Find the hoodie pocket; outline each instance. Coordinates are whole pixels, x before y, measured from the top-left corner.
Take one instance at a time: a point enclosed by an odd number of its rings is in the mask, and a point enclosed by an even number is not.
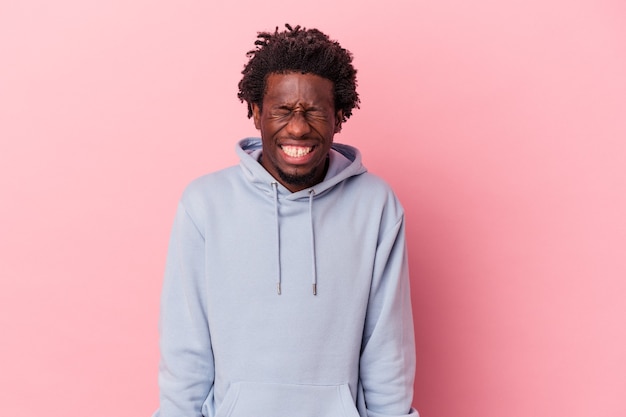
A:
[[[309,385],[242,382],[235,382],[229,388],[222,403],[217,410],[216,417],[359,417],[359,415],[347,384],[335,385]]]

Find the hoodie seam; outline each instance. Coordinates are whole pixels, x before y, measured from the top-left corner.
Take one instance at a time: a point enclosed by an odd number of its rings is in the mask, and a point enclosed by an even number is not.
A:
[[[204,241],[206,241],[206,238],[202,232],[202,230],[200,229],[195,221],[192,216],[187,209],[184,203],[181,200],[181,206],[186,216]]]

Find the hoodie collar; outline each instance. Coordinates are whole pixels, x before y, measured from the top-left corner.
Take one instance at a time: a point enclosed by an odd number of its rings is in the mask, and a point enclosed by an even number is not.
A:
[[[360,151],[354,147],[345,144],[333,143],[329,156],[330,158],[328,171],[323,181],[311,187],[293,193],[278,182],[277,189],[278,195],[282,198],[289,200],[309,199],[312,189],[315,196],[319,196],[346,179],[366,172],[366,168],[362,164]],[[272,184],[278,181],[268,173],[258,161],[262,151],[262,143],[260,138],[247,138],[238,142],[236,149],[237,154],[240,159],[240,165],[249,181],[269,195],[273,194]]]

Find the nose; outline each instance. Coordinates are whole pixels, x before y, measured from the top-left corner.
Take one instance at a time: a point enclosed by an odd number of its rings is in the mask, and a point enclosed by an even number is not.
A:
[[[311,128],[306,119],[304,112],[300,111],[294,111],[286,127],[287,132],[293,137],[296,138],[302,137],[311,132]]]

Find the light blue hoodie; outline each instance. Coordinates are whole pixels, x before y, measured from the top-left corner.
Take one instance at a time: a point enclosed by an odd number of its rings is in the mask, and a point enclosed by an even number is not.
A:
[[[241,165],[201,177],[190,184],[181,198],[172,232],[163,287],[160,326],[161,363],[159,368],[160,406],[154,417],[363,417],[418,416],[411,407],[415,366],[413,327],[405,244],[403,209],[386,183],[365,171],[357,148],[334,143],[326,179],[313,187],[293,193],[278,183],[257,161],[261,151],[261,139],[243,139],[237,147]]]

